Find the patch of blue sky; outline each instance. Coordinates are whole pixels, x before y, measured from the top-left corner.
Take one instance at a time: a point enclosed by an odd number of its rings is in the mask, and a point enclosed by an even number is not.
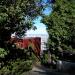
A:
[[[43,0],[44,3],[47,3],[47,0]]]
[[[35,31],[31,29],[31,30],[29,30],[27,31],[27,34],[49,34],[47,33],[45,24],[41,23],[41,19],[43,18],[40,16],[37,17],[33,22],[34,22],[34,26],[36,26],[37,28]],[[45,8],[45,10],[43,12],[44,15],[49,15],[51,13],[52,10],[51,7],[47,7],[47,8]],[[45,1],[45,0],[44,0]],[[47,1],[47,0],[46,1]]]
[[[43,12],[44,15],[48,15],[52,12],[52,8],[50,7],[49,7],[45,8],[45,10]]]

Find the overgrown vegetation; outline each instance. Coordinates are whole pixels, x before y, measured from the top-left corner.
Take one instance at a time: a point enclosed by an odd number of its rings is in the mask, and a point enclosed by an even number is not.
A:
[[[43,16],[43,18],[42,22],[46,25],[48,33],[49,33],[48,47],[52,54],[58,55],[56,54],[59,53],[60,53],[64,51],[69,51],[74,52],[75,48],[74,44],[75,46],[75,1],[73,0],[55,0],[54,4],[53,2],[52,5],[52,9],[53,9],[49,16]]]
[[[20,49],[10,50],[12,51],[7,54],[6,53],[4,49],[0,49],[1,53],[2,52],[0,55],[0,75],[20,75],[24,72],[28,71],[32,69],[33,61],[34,61],[36,57],[32,52],[30,53],[31,52],[27,50],[29,49],[25,50],[27,49]],[[1,50],[2,50],[3,51],[1,51]]]
[[[31,65],[32,61],[34,58],[33,59],[31,55],[30,57],[30,54],[27,48],[27,51],[25,48],[25,50],[23,49],[16,49],[15,47],[11,47],[14,45],[13,41],[11,41],[11,35],[12,33],[16,33],[16,36],[20,36],[19,37],[23,35],[23,33],[24,35],[26,31],[32,27],[35,29],[33,25],[33,24],[32,20],[38,16],[39,15],[41,15],[43,6],[41,2],[41,0],[29,0],[31,1],[27,0],[0,0],[0,75],[19,75],[24,71],[31,69]]]
[[[30,60],[24,61],[26,60],[16,59],[18,60],[8,62],[8,64],[2,67],[0,71],[0,75],[20,75],[24,72],[28,71],[32,69],[32,61]]]

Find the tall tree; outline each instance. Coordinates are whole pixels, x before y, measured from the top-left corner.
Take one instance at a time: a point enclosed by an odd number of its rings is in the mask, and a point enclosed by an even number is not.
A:
[[[11,39],[11,34],[15,32],[16,32],[16,35],[21,36],[23,35],[21,34],[24,34],[27,30],[31,28],[33,24],[32,20],[33,20],[39,15],[41,15],[42,11],[44,4],[43,6],[42,0],[0,0],[0,62],[3,62],[0,64],[0,69],[2,68],[4,64],[1,64],[3,63],[7,63],[5,62],[9,63],[11,61],[16,61],[19,57],[19,59],[23,58],[25,61],[28,57],[27,52],[28,54],[28,49],[25,53],[25,50],[16,49],[14,45],[11,45],[13,44],[9,42]],[[36,28],[37,27],[34,27],[34,31]],[[27,55],[27,57],[25,56]]]
[[[55,1],[52,5],[52,9],[53,9],[52,13],[48,16],[44,16],[42,22],[47,26],[47,30],[49,34],[49,40],[48,44],[50,49],[54,50],[58,49],[61,50],[67,48],[65,47],[69,48],[67,47],[74,48],[74,46],[75,40],[74,42],[75,38],[75,33],[74,35],[75,31],[75,20],[74,22],[75,18],[75,1],[73,0],[55,0]],[[63,46],[64,44],[65,48]]]
[[[32,24],[33,24],[32,21],[35,17],[41,14],[42,6],[41,0],[29,0],[31,1],[27,0],[0,0],[0,41],[1,41],[0,44],[3,44],[1,42],[5,42],[5,41],[9,40],[12,33],[16,32],[17,35],[19,35],[23,33],[30,28],[31,28]]]

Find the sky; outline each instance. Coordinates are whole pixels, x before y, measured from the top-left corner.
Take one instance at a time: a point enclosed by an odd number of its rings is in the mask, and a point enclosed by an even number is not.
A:
[[[27,34],[48,34],[46,30],[46,26],[42,23],[41,22],[42,17],[41,16],[37,16],[39,17],[37,18],[32,22],[34,22],[34,26],[38,27],[36,28],[38,29],[34,30],[31,29],[27,31]],[[47,7],[43,12],[43,14],[48,15],[51,13],[52,9],[49,7]]]

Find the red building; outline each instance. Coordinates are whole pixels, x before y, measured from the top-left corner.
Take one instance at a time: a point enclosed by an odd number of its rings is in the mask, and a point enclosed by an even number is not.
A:
[[[29,49],[30,46],[36,55],[40,55],[41,47],[41,38],[39,37],[26,37],[28,38],[20,39],[15,39],[14,42],[17,48],[25,49]]]

